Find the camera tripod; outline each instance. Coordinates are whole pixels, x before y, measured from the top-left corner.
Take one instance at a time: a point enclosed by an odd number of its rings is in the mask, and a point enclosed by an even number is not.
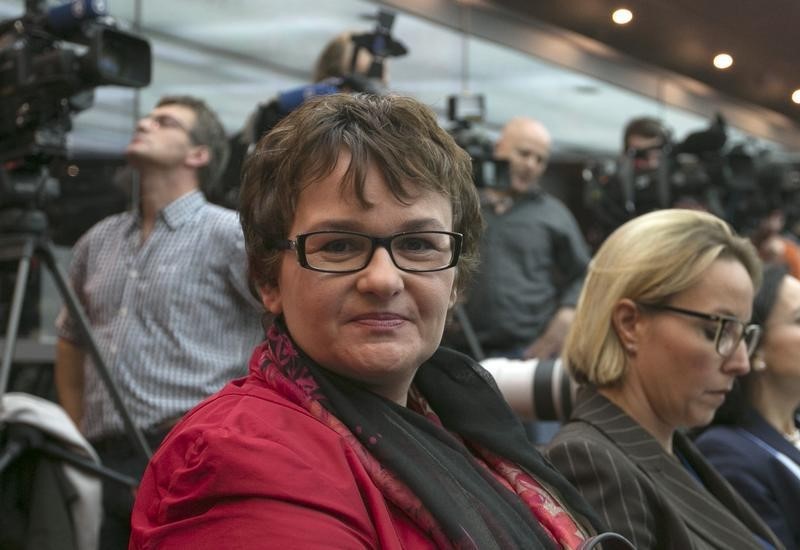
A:
[[[466,340],[467,344],[474,359],[479,362],[486,358],[485,354],[465,310],[463,304],[457,303],[454,308],[453,313],[461,328],[463,335]]]
[[[134,423],[111,376],[91,330],[89,322],[74,291],[67,282],[66,277],[56,262],[52,243],[46,235],[47,224],[45,213],[34,209],[9,209],[4,211],[0,209],[0,262],[18,261],[16,280],[10,308],[3,352],[0,364],[0,396],[6,393],[23,305],[24,296],[30,270],[31,261],[35,258],[48,269],[71,316],[77,323],[95,367],[110,395],[135,448],[137,448],[148,461],[152,453],[143,433]]]

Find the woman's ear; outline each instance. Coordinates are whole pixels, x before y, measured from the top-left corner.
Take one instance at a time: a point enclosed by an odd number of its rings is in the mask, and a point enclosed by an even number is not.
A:
[[[452,309],[455,305],[457,303],[458,295],[458,291],[455,284],[454,284],[452,289],[448,307],[448,310]]]
[[[753,355],[750,361],[752,370],[755,372],[762,372],[767,369],[767,365],[762,351],[759,348]]]
[[[626,298],[620,300],[614,307],[612,311],[612,324],[619,339],[627,353],[631,354],[636,352],[638,344],[639,338],[638,326],[641,319],[641,314],[639,309],[635,302]]]
[[[282,302],[279,288],[276,286],[265,284],[259,287],[259,292],[261,299],[261,301],[265,309],[276,316],[282,313]]]

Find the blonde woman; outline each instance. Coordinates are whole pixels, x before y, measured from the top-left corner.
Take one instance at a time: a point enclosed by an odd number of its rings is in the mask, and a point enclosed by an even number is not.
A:
[[[770,530],[702,457],[680,429],[708,424],[737,377],[749,371],[748,351],[758,343],[759,327],[750,324],[753,295],[760,282],[761,267],[752,244],[734,234],[725,222],[705,212],[671,209],[649,213],[624,224],[609,237],[594,257],[576,309],[576,317],[565,345],[564,358],[576,380],[582,384],[572,416],[548,447],[547,454],[556,467],[577,487],[613,529],[628,537],[638,549],[663,548],[758,549],[781,546]]]

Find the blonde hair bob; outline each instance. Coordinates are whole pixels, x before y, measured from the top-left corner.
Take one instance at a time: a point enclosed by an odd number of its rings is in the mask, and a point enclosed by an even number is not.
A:
[[[621,226],[608,237],[592,259],[576,309],[576,314],[563,350],[563,358],[573,376],[578,382],[600,387],[615,384],[624,377],[627,364],[624,350],[612,324],[612,314],[617,303],[624,299],[653,304],[665,303],[673,296],[695,285],[714,261],[723,258],[738,261],[744,266],[757,290],[761,279],[761,263],[751,242],[737,235],[726,222],[711,214],[695,210],[668,209],[651,212],[633,219]]]

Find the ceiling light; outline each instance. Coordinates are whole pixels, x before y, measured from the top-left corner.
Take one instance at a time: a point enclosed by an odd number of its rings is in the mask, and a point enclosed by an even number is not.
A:
[[[794,90],[791,97],[793,102],[799,104],[800,104],[800,89],[795,89],[797,90]]]
[[[612,19],[615,23],[620,25],[624,25],[632,21],[633,17],[633,13],[629,10],[624,8],[616,9],[612,14]]]
[[[726,69],[732,66],[733,62],[732,56],[726,53],[720,53],[715,56],[713,60],[714,66],[719,69]]]

